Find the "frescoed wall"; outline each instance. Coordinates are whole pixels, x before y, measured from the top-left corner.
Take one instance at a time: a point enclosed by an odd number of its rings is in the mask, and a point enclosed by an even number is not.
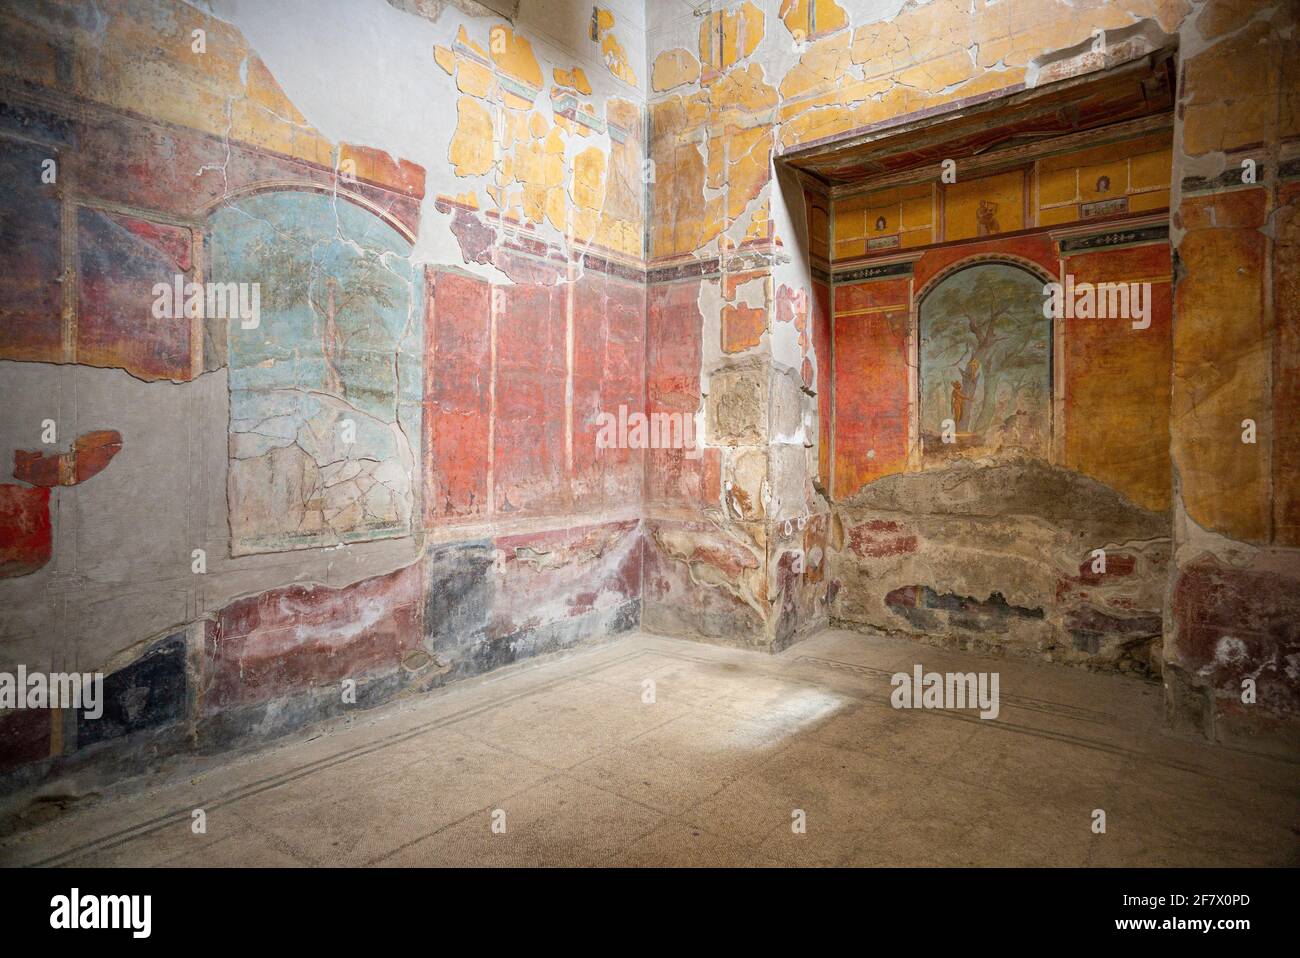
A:
[[[0,668],[103,670],[118,722],[105,728],[54,712],[0,714],[0,763],[8,789],[115,755],[119,770],[150,754],[240,742],[546,652],[628,631],[640,622],[642,449],[595,447],[598,416],[645,409],[643,24],[639,5],[526,4],[512,23],[475,4],[331,3],[104,4],[46,1],[0,5],[0,163],[10,176],[4,200],[0,383],[6,406],[2,436],[15,469],[0,491]],[[358,683],[357,707],[338,694],[345,678]]]
[[[1300,576],[1300,559],[1282,516],[1293,480],[1279,471],[1293,430],[1271,412],[1296,363],[1286,330],[1287,285],[1276,266],[1291,241],[1262,224],[1290,221],[1297,142],[1294,12],[1287,4],[1152,2],[900,3],[734,3],[700,18],[670,7],[650,17],[650,297],[671,296],[698,330],[699,375],[686,374],[684,404],[739,406],[735,379],[768,421],[767,435],[742,445],[722,430],[707,434],[705,452],[720,455],[716,501],[656,498],[646,504],[666,543],[647,556],[645,620],[654,623],[659,603],[729,608],[737,630],[692,629],[699,637],[748,643],[750,615],[789,619],[774,576],[732,561],[737,554],[767,556],[786,519],[838,513],[839,502],[862,495],[877,514],[831,524],[831,569],[801,614],[812,627],[824,615],[846,622],[846,603],[875,603],[883,626],[936,636],[969,610],[967,642],[980,646],[1013,620],[1028,653],[1162,674],[1174,723],[1249,747],[1273,747],[1294,720],[1297,692],[1285,664],[1294,644],[1259,618],[1240,657],[1203,611],[1237,589],[1210,592],[1199,566],[1244,584],[1262,575]],[[1047,275],[1151,282],[1151,327],[1119,335],[1113,323],[1083,317],[1053,336],[1050,445],[1019,464],[996,456],[922,469],[912,335],[914,292],[960,259],[984,255],[1026,260]],[[893,512],[909,501],[936,517],[935,537],[964,549],[971,569],[990,565],[988,545],[1010,539],[1018,556],[991,577],[952,574],[948,555],[929,557],[925,574],[886,588],[878,577],[835,574],[851,543],[877,564],[928,539]],[[791,303],[829,289],[832,329],[804,330],[776,294],[784,286]],[[1052,542],[970,523],[1017,508],[1055,527]],[[1239,678],[1262,675],[1272,688],[1268,709],[1241,708]],[[1125,557],[1096,583],[1081,540]],[[1166,228],[1088,246],[1118,221]],[[1197,595],[1175,611],[1163,594],[1166,572]],[[1255,419],[1268,439],[1242,443],[1244,418]],[[1163,129],[1143,125],[1146,105],[1169,118]],[[1088,124],[1104,114],[1113,133],[1102,143]],[[959,156],[956,179],[943,181],[943,159]],[[1057,514],[1052,503],[1061,496],[1086,504]],[[1106,521],[1079,535],[1088,508]],[[1066,147],[1039,155],[1035,143],[1056,138]],[[785,375],[795,379],[794,395],[773,387]],[[1074,601],[1096,605],[1067,622]],[[1276,594],[1258,604],[1279,611],[1286,603]],[[1018,577],[1026,594],[1005,594]],[[894,614],[887,607],[938,610]],[[723,344],[754,342],[733,354]]]
[[[1172,725],[1252,748],[1285,740],[1299,710],[1291,605],[1300,552],[1295,373],[1296,29],[1290,4],[1173,0],[955,0],[663,2],[345,0],[0,2],[0,457],[14,465],[0,480],[0,668],[101,670],[113,677],[119,723],[93,732],[68,715],[0,715],[0,760],[12,789],[120,749],[125,756],[244,741],[343,711],[337,683],[355,677],[364,705],[635,627],[775,652],[833,620],[1162,676]],[[950,320],[1001,262],[1047,277],[1150,282],[1151,325],[1137,331],[1086,317],[1036,326],[1017,308],[973,368],[957,329],[927,353],[919,331]],[[604,448],[595,441],[601,417],[621,410],[692,421],[695,447]],[[258,320],[208,309],[207,283],[258,289]],[[953,418],[953,381],[960,382],[963,449],[928,453],[938,410]],[[1259,707],[1238,704],[1244,676],[1259,680]],[[940,178],[949,147],[961,158],[955,181]],[[203,310],[186,308],[188,284],[201,284]],[[1091,550],[1107,550],[1107,572],[1093,572]],[[179,309],[155,311],[161,284]]]
[[[828,440],[833,448],[834,507],[844,536],[831,547],[832,617],[855,626],[903,632],[931,642],[1159,676],[1172,531],[1167,397],[1172,386],[1170,256],[1165,228],[1146,217],[1036,228],[920,245],[912,253],[894,248],[834,266],[835,393]],[[1143,318],[1073,312],[1078,290],[1104,281],[1142,288]],[[1053,313],[1052,283],[1069,284],[1071,310]]]

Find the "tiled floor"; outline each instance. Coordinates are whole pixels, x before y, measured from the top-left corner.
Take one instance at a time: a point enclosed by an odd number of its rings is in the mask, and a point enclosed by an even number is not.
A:
[[[386,707],[173,782],[147,783],[0,843],[0,863],[64,865],[880,865],[1247,865],[1300,863],[1300,775],[1296,765],[1171,738],[1159,733],[1159,687],[1129,679],[1049,666],[960,655],[881,637],[829,631],[774,657],[643,635],[528,663]],[[998,671],[1002,712],[989,722],[970,712],[893,710],[888,675],[919,663],[934,671]],[[206,833],[195,834],[190,823],[195,808],[206,814]],[[1093,833],[1094,809],[1105,810],[1105,834]],[[795,832],[799,809],[807,828]]]

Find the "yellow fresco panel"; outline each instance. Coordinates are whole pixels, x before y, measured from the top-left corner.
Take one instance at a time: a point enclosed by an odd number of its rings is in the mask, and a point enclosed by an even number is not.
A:
[[[944,240],[966,239],[1024,229],[1024,176],[1019,170],[1007,173],[944,186]]]
[[[1134,156],[1162,149],[1167,149],[1171,139],[1171,132],[1163,131],[1136,138],[1063,153],[1041,159],[1040,170],[1056,170],[1111,163]]]
[[[837,206],[834,221],[833,239],[837,245],[842,241],[860,239],[865,235],[863,210],[844,211]]]
[[[1136,190],[1159,186],[1166,186],[1170,183],[1172,172],[1171,150],[1166,149],[1155,152],[1132,157],[1130,171],[1130,189]]]
[[[837,200],[834,205],[837,213],[860,211],[865,209],[871,205],[870,198],[870,194],[863,194],[852,196]]]
[[[1074,221],[1078,219],[1078,207],[1074,204],[1040,210],[1039,215],[1039,224],[1043,226],[1050,226]]]
[[[933,205],[931,197],[928,192],[924,196],[911,199],[904,200],[902,204],[902,228],[909,229],[920,227],[928,227],[932,224],[933,212]]]
[[[1129,211],[1133,213],[1169,208],[1170,192],[1167,188],[1163,190],[1155,190],[1144,193],[1130,195],[1128,199]]]
[[[1045,205],[1072,202],[1077,199],[1077,168],[1071,167],[1066,169],[1054,170],[1040,168],[1038,179],[1038,198],[1040,204]]]
[[[862,256],[865,252],[865,240],[861,238],[852,240],[836,241],[834,248],[834,260],[840,260],[856,256]]]
[[[1080,198],[1084,203],[1102,199],[1111,199],[1123,196],[1128,188],[1128,163],[1126,158],[1105,163],[1079,167],[1079,182]]]

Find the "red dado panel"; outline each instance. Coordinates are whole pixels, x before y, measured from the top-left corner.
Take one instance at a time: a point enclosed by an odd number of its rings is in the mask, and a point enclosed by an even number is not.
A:
[[[338,589],[321,586],[290,586],[235,601],[221,610],[205,629],[203,708],[207,715],[231,706],[252,704],[348,678],[359,679],[369,672],[396,667],[405,655],[420,648],[422,636],[422,579],[419,564]]]
[[[610,610],[639,597],[643,551],[636,519],[626,521],[496,537],[492,544],[505,559],[504,572],[492,581],[500,586],[494,598],[488,633],[498,639],[535,626],[541,621],[559,621],[597,610]]]

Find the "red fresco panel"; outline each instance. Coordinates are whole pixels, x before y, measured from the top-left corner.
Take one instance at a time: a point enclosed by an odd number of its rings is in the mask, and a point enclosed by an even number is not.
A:
[[[200,215],[211,203],[269,182],[289,183],[330,193],[338,186],[355,193],[405,227],[413,235],[418,235],[424,172],[419,166],[400,160],[398,166],[370,161],[354,146],[347,147],[358,164],[356,180],[340,183],[333,169],[228,139],[170,126],[139,122],[138,118],[106,114],[84,116],[78,121],[79,153],[96,159],[78,168],[78,185],[83,193],[107,201],[186,216]],[[368,181],[372,176],[384,180],[387,186]]]
[[[522,512],[543,513],[564,506],[564,489],[566,410],[566,350],[565,287],[501,286],[500,305],[496,317],[497,343],[494,490],[496,511],[507,515]]]
[[[648,292],[647,357],[647,412],[679,412],[689,415],[699,409],[702,320],[698,304],[700,284],[697,280],[651,286]],[[716,502],[719,496],[719,450],[706,448],[701,459],[689,459],[683,450],[650,450],[647,460],[646,494],[649,499],[664,501],[685,500],[702,504]]]
[[[835,297],[835,499],[853,496],[867,481],[902,470],[906,464],[908,432],[908,371],[909,289],[907,280],[886,280],[835,288]]]
[[[1058,271],[1058,262],[1055,253],[1055,245],[1046,233],[1008,238],[995,238],[981,242],[963,242],[927,251],[914,264],[914,284],[918,294],[929,281],[955,263],[970,257],[985,255],[1017,257],[1028,260],[1039,266],[1050,275],[1055,276]]]
[[[598,449],[596,443],[602,412],[617,420],[621,408],[624,414],[644,413],[644,292],[640,285],[591,271],[574,285],[574,393],[573,446],[574,461],[573,496],[594,505],[621,506],[639,498],[642,482],[643,450],[622,448]]]
[[[122,448],[122,435],[115,430],[98,430],[82,434],[76,439],[70,451],[63,453],[39,451],[15,450],[13,476],[20,481],[43,487],[74,486],[86,481],[101,472]]]
[[[683,282],[651,286],[648,292],[647,371],[649,387],[648,401],[652,409],[692,411],[698,408],[700,399],[699,381],[701,358],[701,338],[703,322],[698,305],[700,282]]]
[[[817,396],[819,424],[818,463],[818,474],[824,485],[828,483],[830,468],[831,400],[831,352],[830,289],[826,284],[814,282],[812,301],[812,339],[816,372],[815,380]]]
[[[31,573],[47,564],[52,554],[52,527],[50,515],[50,490],[46,488],[32,488],[11,484],[0,484],[0,578],[14,577]]]
[[[1273,373],[1273,427],[1275,434],[1272,453],[1274,500],[1274,540],[1278,545],[1300,546],[1300,419],[1294,412],[1300,408],[1300,183],[1292,182],[1279,187],[1279,210],[1276,216],[1273,280],[1278,336],[1274,352]]]
[[[615,413],[624,405],[629,412],[645,412],[645,293],[644,286],[611,278],[607,286],[604,373],[600,384],[602,408]],[[640,499],[645,455],[642,449],[609,450],[605,473],[606,489],[612,504],[623,504]]]
[[[184,381],[191,379],[191,319],[177,313],[179,304],[170,296],[171,318],[155,318],[153,286],[162,282],[174,288],[175,278],[180,275],[182,285],[193,281],[192,239],[188,228],[159,224],[126,215],[81,208],[77,216],[78,250],[77,361],[85,365],[122,368],[146,380],[167,379]]]
[[[0,140],[0,176],[6,187],[0,194],[0,359],[52,362],[62,361],[61,208],[56,184],[41,184],[39,176],[33,174],[52,150],[6,139]]]
[[[601,413],[607,411],[617,416],[617,408],[605,410],[601,389],[607,338],[607,319],[606,274],[587,270],[570,288],[573,304],[574,329],[573,366],[573,496],[594,507],[601,504],[602,486],[600,475],[608,462],[622,454],[619,449],[597,449],[596,442]]]
[[[487,477],[489,456],[491,287],[487,281],[451,272],[429,272],[425,338],[424,441],[425,475],[424,504],[426,525],[483,515],[488,505]]]

